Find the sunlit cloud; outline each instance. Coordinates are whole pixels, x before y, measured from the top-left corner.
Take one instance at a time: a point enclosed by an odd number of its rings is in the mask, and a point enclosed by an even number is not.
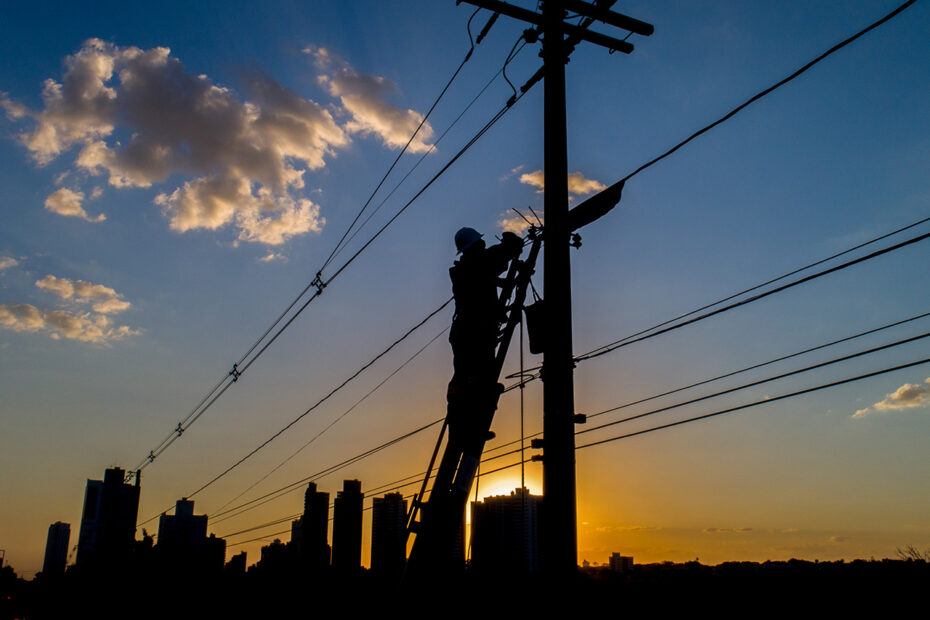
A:
[[[869,407],[859,409],[851,417],[855,419],[861,419],[875,412],[884,412],[918,408],[930,406],[930,376],[921,384],[905,383],[892,393],[886,394],[885,398]]]
[[[91,303],[94,311],[103,314],[110,314],[122,312],[130,308],[131,304],[113,289],[109,287],[80,280],[73,281],[66,278],[60,278],[48,275],[36,282],[38,288],[51,292],[66,300],[73,299],[80,302]]]
[[[23,105],[13,101],[9,98],[8,94],[4,92],[0,92],[0,108],[3,108],[8,118],[12,120],[18,120],[28,115],[28,109]]]
[[[117,341],[142,332],[124,325],[116,327],[107,316],[101,314],[95,315],[91,313],[76,314],[63,310],[41,310],[30,304],[15,304],[11,305],[0,305],[0,326],[18,332],[46,332],[53,340],[63,338],[100,344]]]
[[[76,192],[66,188],[62,188],[57,190],[47,197],[44,204],[46,209],[59,215],[77,217],[89,222],[100,222],[105,221],[106,217],[103,213],[92,217],[85,211],[82,204],[85,195],[81,192]]]
[[[295,194],[305,186],[304,173],[324,167],[326,158],[350,143],[347,133],[321,104],[303,98],[264,75],[253,75],[249,85],[252,100],[245,100],[230,89],[216,84],[207,76],[190,74],[166,46],[147,49],[119,46],[97,39],[88,39],[77,52],[67,57],[62,81],[47,79],[42,94],[43,108],[32,111],[4,96],[0,101],[8,116],[32,121],[33,126],[18,136],[38,166],[46,164],[75,148],[74,170],[104,177],[115,188],[144,188],[159,184],[178,173],[194,177],[177,188],[160,192],[156,198],[173,230],[214,229],[230,224],[238,229],[240,240],[275,245],[294,235],[320,231],[325,221],[319,214],[319,208]],[[45,206],[56,213],[88,218],[82,207],[83,193],[62,188],[50,196]],[[90,195],[94,199],[101,194],[96,188]]]
[[[518,173],[522,171],[526,166],[521,164],[513,168],[506,174],[500,177],[500,181],[504,181],[508,180]]]
[[[18,260],[12,257],[0,256],[0,271],[17,266],[20,262]]]
[[[186,183],[170,194],[161,194],[154,200],[169,216],[171,229],[182,232],[197,228],[217,229],[233,221],[239,230],[238,239],[242,241],[259,242],[271,245],[283,244],[290,237],[308,232],[320,232],[325,224],[325,218],[320,217],[320,207],[307,199],[295,199],[287,195],[277,195],[262,186],[255,194],[248,180],[231,174],[200,178]]]
[[[29,304],[18,304],[0,305],[0,326],[16,332],[45,332],[53,339],[67,339],[100,344],[121,340],[129,336],[140,334],[141,330],[124,325],[116,325],[110,315],[125,311],[131,307],[130,303],[110,287],[81,280],[72,280],[48,275],[34,283],[38,288],[53,294],[62,300],[78,304],[89,304],[92,311],[75,311],[63,309],[41,309]]]
[[[502,232],[511,232],[522,236],[531,225],[527,220],[511,211],[502,214],[496,223]],[[544,222],[544,217],[539,219]],[[535,217],[531,221],[535,222]]]
[[[423,119],[423,115],[412,109],[405,110],[388,103],[386,98],[399,92],[397,85],[384,77],[359,73],[346,61],[327,48],[311,46],[302,51],[312,56],[318,69],[323,72],[317,80],[334,97],[338,98],[342,107],[352,119],[344,127],[351,133],[377,136],[388,146],[394,148],[402,148],[408,141]],[[410,143],[408,150],[413,153],[426,152],[432,147],[428,141],[433,137],[433,128],[426,121]]]
[[[28,304],[15,304],[11,305],[0,305],[0,325],[8,329],[21,332],[30,332],[39,330],[45,326],[45,322],[41,312],[33,306]]]
[[[281,262],[287,262],[287,257],[284,255],[270,250],[267,254],[259,258],[258,260],[266,263],[278,261]]]
[[[598,181],[584,177],[583,173],[577,172],[567,174],[568,193],[571,195],[584,195],[599,191],[606,189],[606,185]],[[544,170],[537,170],[532,172],[522,174],[519,178],[521,183],[538,188],[537,193],[543,193],[545,186]]]

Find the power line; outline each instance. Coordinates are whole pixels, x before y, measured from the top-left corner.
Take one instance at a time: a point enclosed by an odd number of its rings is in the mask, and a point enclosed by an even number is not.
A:
[[[769,94],[781,86],[793,80],[826,58],[882,24],[893,18],[913,4],[917,0],[908,0],[877,21],[837,44],[832,47],[785,78],[751,97],[747,100],[717,120],[697,131],[662,154],[647,162],[616,183],[614,187],[621,184],[675,152],[696,138],[733,117],[751,104]]]
[[[531,81],[526,91],[522,92],[520,96],[510,99],[449,161],[406,203],[367,241],[325,282],[324,286],[336,278],[350,265],[403,213],[451,166],[506,114],[506,112],[536,83]]]
[[[698,402],[773,381],[813,370],[919,340],[930,336],[929,332],[920,335],[848,355],[793,371],[714,393],[592,428],[580,430],[576,434],[582,434]],[[638,404],[762,367],[778,362],[859,338],[930,316],[930,313],[924,313],[849,336],[743,368],[708,379],[598,412],[587,416],[592,418],[634,405]],[[426,473],[423,472],[386,483],[372,489],[366,490],[366,493],[393,491],[419,482]],[[537,433],[490,448],[489,452],[494,452],[541,434]],[[519,453],[520,448],[503,453],[483,458],[482,463]],[[441,419],[432,422],[438,423]]]
[[[803,368],[699,397],[594,427],[576,431],[576,435],[583,434],[699,402],[814,370],[917,341],[930,337],[930,331],[923,334],[854,353]],[[738,410],[766,402],[770,402],[830,387],[912,366],[929,360],[918,362],[835,382],[773,398],[764,399],[755,403],[732,408],[649,429],[579,446],[578,449],[673,426],[689,421],[695,421]],[[417,474],[366,491],[366,493],[375,493],[395,490],[417,483],[422,474]],[[480,475],[488,475],[526,463],[528,460],[522,458],[522,449],[517,449],[482,459],[482,464],[493,460],[520,453],[520,460],[512,464],[484,472]],[[277,524],[282,521],[274,521],[263,525],[245,529],[237,533],[243,533]],[[851,337],[811,349],[814,350],[851,339]],[[885,326],[854,336],[857,337],[889,327]],[[605,410],[590,417],[615,411],[618,407]],[[898,325],[914,319],[913,318],[890,325]]]
[[[392,343],[385,349],[361,367],[354,373],[311,406],[244,456],[231,465],[226,469],[192,493],[188,494],[187,497],[193,497],[219,480],[281,435],[339,391],[394,348],[446,307],[453,300],[450,298],[442,304]]]
[[[867,355],[907,344],[930,337],[930,331],[922,334],[895,342],[875,347],[809,366],[727,389],[642,413],[577,431],[576,435],[592,432],[608,427],[646,417],[706,400],[714,398],[767,383],[825,367]],[[619,409],[619,407],[611,410],[606,410],[600,413],[605,413]]]
[[[615,411],[706,384],[786,360],[872,334],[930,316],[930,313],[925,313],[862,332],[790,354],[779,357],[707,379],[645,398],[595,413],[587,415],[589,419]]]
[[[596,417],[690,389],[704,385],[780,362],[866,336],[930,316],[930,312],[924,313],[861,332],[789,354],[781,356],[696,382],[632,401],[594,413],[586,415],[589,420]],[[537,432],[509,442],[492,447],[485,453],[494,452],[529,439],[540,436],[543,432]],[[517,451],[511,451],[506,454],[512,454]]]
[[[396,444],[430,428],[442,422],[442,418],[427,423],[379,445],[301,479],[231,508],[217,513],[215,517],[223,516],[244,509],[250,509],[263,500],[272,500],[294,490],[305,483],[335,472],[391,446]]]
[[[577,446],[576,450],[582,449],[673,427],[710,418],[793,397],[885,374],[921,365],[930,362],[930,357],[920,360],[828,383],[786,394],[767,398],[749,403],[678,421],[593,442]]]
[[[619,339],[592,349],[575,357],[576,362],[601,355],[605,349],[613,350],[637,342],[666,331],[649,334],[660,328],[664,327],[708,309],[787,278],[845,255],[930,221],[930,216],[917,221],[871,239],[773,278],[694,309]],[[535,374],[526,377],[519,382],[508,387],[506,391],[518,388],[522,385],[539,377]],[[541,366],[530,367],[524,372],[531,373],[539,370]],[[514,378],[519,375],[513,374],[507,378]],[[647,334],[644,338],[637,338]],[[671,329],[677,329],[677,325]]]
[[[692,140],[727,120],[752,103],[770,93],[779,87],[799,76],[813,66],[833,53],[844,47],[861,36],[892,18],[912,4],[915,0],[909,0],[881,19],[838,44],[834,46],[783,80],[757,94],[713,123],[696,132],[661,155],[641,166],[620,181],[622,183],[678,150]],[[852,265],[884,253],[923,239],[929,235],[925,235],[886,249],[847,263],[801,279],[795,282],[783,286],[731,305],[714,311],[674,326],[649,335],[648,337],[669,331],[702,319],[756,300],[780,291],[832,272]],[[329,280],[330,281],[336,277],[364,251],[400,214],[434,182],[436,178],[452,165],[464,151],[468,148],[486,131],[495,123],[512,104],[509,103],[503,110],[493,117],[489,124],[485,126],[473,140],[468,143],[463,151],[461,151],[432,179],[415,195],[413,199],[401,208],[382,228],[378,230],[372,238],[338,270]],[[597,353],[586,354],[578,359],[590,359],[614,350],[620,346],[625,346],[615,342],[613,345],[608,345]],[[320,282],[319,292],[326,283],[322,283],[319,272],[317,278]],[[255,451],[261,448],[278,435],[277,434],[260,446]],[[194,493],[195,494],[216,480],[218,477]],[[180,436],[181,425],[179,424],[177,436]],[[290,425],[278,433],[284,432]],[[280,332],[271,340],[273,341],[280,333]],[[245,457],[247,459],[254,451]],[[231,470],[227,470],[221,477]],[[259,354],[268,346],[266,345]],[[631,341],[634,342],[645,338]],[[234,380],[239,377],[235,375]]]
[[[516,97],[511,97],[507,102],[475,136],[471,139],[404,205],[360,248],[326,281],[320,281],[317,294],[337,277],[353,262],[415,201],[450,167],[475,143],[527,92],[533,87],[538,80],[535,76],[521,88],[521,94]],[[296,419],[260,445],[225,471],[193,493],[187,496],[191,497],[214,483],[277,437],[309,412],[309,410]],[[295,319],[296,315],[272,337],[272,341]],[[263,349],[270,345],[271,340]]]
[[[315,299],[319,297],[325,287],[362,252],[358,252],[331,277],[325,283],[322,278],[322,271],[340,250],[340,245],[345,238],[345,233],[314,278],[250,347],[244,355],[233,365],[232,370],[217,383],[188,415],[178,423],[175,429],[160,442],[134,469],[141,470],[149,465],[175,441],[248,369],[306,308]],[[480,43],[496,19],[492,15],[476,41],[471,42],[471,48],[419,125],[365,204],[353,223],[353,225],[382,185],[420,129],[471,56],[476,44]],[[293,309],[313,286],[317,289],[283,326],[246,363],[246,360]],[[503,115],[500,111],[461,152],[431,180],[426,187],[433,183],[448,167]],[[459,120],[496,77],[496,74],[446,131]],[[399,213],[370,240],[365,244],[364,249],[398,217]],[[401,211],[405,209],[425,191],[425,186]],[[511,100],[505,107],[505,111],[516,102]],[[468,23],[468,33],[471,40],[470,19]],[[405,181],[409,173],[401,182]]]
[[[380,210],[406,180],[435,149],[492,84],[502,73],[503,68],[497,71],[484,85],[443,132],[404,175],[358,227],[353,232],[334,256],[338,256]]]
[[[237,500],[278,470],[317,440],[331,428],[348,415],[403,369],[413,361],[450,328],[444,328],[386,377],[329,424],[317,433],[308,441],[255,482],[220,507],[220,511],[233,502]]]
[[[449,79],[426,113],[420,121],[418,125],[368,198],[362,206],[349,226],[346,230],[321,267],[320,271],[324,270],[330,263],[341,248],[343,243],[395,167],[425,124],[434,110],[471,57],[474,51],[476,43],[472,38],[470,28],[471,22],[481,9],[476,9],[467,23],[467,30],[470,42],[470,48],[456,70]],[[484,36],[496,20],[493,13],[482,32]]]
[[[303,513],[297,513],[284,517],[222,536],[224,538],[238,535],[278,524],[298,517]],[[247,540],[229,544],[227,544],[227,548],[264,540],[292,532],[288,529]],[[485,472],[478,473],[476,478],[484,477],[520,465],[520,461]],[[365,491],[366,499],[375,497],[367,495],[370,493],[376,493],[380,491]],[[404,496],[404,499],[410,499],[416,496],[416,493]],[[362,509],[365,511],[371,510],[372,506],[370,505]],[[332,516],[328,520],[333,521]]]
[[[598,357],[617,349],[682,327],[750,303],[832,273],[840,271],[860,263],[883,255],[929,238],[930,233],[925,233],[893,245],[824,270],[774,288],[684,321],[636,338],[620,340],[598,348],[590,352],[576,357],[575,361],[582,361]]]
[[[580,359],[598,352],[601,350],[631,339],[702,311],[721,304],[736,298],[815,267],[910,229],[930,221],[930,216],[922,219],[836,253],[829,256],[788,272],[776,277],[700,307],[658,324],[602,346],[596,348],[575,358]]]
[[[448,305],[453,300],[450,298],[423,319],[366,364],[349,377],[284,427],[245,456],[191,494],[186,497],[192,497],[217,481],[253,455],[323,403],[340,390],[365,370],[386,354]],[[153,520],[159,515],[157,515],[137,524],[141,526]],[[387,445],[392,445],[389,441]],[[166,510],[170,509],[169,505]]]

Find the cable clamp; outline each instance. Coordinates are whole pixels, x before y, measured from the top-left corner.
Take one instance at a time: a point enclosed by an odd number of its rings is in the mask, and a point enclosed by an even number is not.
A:
[[[150,451],[149,456],[148,454],[147,458],[150,463],[154,461],[155,460],[155,456],[154,451]]]
[[[229,372],[229,376],[232,376],[233,380],[231,381],[236,382],[241,375],[241,373],[238,369],[238,363],[234,363],[233,366],[232,370]]]
[[[317,272],[317,273],[314,279],[311,283],[311,286],[314,286],[317,290],[317,294],[322,294],[323,290],[327,285],[327,283],[323,281],[321,272]]]
[[[179,438],[183,433],[185,429],[183,427],[181,422],[179,422],[175,430],[176,433]]]

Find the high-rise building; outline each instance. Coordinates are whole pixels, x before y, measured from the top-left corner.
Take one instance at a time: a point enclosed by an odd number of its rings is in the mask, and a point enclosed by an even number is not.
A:
[[[140,476],[136,475],[135,485],[125,483],[125,471],[117,467],[105,470],[104,480],[87,480],[78,545],[77,564],[84,566],[91,566],[115,568],[129,560],[132,554],[137,519],[140,488]]]
[[[332,555],[332,564],[335,569],[347,572],[357,571],[361,565],[362,515],[364,495],[361,491],[361,482],[357,480],[345,480],[343,484],[343,490],[339,491],[334,502],[334,513]]]
[[[159,558],[167,568],[184,572],[199,571],[219,572],[224,568],[226,540],[213,536],[207,536],[208,516],[194,514],[194,502],[185,498],[176,501],[175,515],[161,514],[159,522],[158,542],[156,548]]]
[[[245,575],[246,571],[247,554],[244,550],[236,555],[232,556],[225,566],[225,572],[229,575]]]
[[[370,568],[381,577],[396,578],[403,574],[406,556],[406,528],[407,502],[400,493],[390,493],[381,498],[373,498],[371,549],[371,559]]]
[[[160,514],[158,536],[158,546],[164,549],[171,547],[193,547],[201,540],[206,538],[208,519],[207,515],[195,515],[193,511],[194,507],[194,502],[185,498],[176,501],[175,514],[171,515],[164,513]]]
[[[42,572],[46,576],[63,574],[66,566],[70,536],[70,524],[61,522],[55,522],[49,526],[45,553]]]
[[[256,566],[259,571],[271,573],[280,573],[291,568],[291,555],[287,544],[276,538],[269,544],[262,547],[260,553],[260,559]]]
[[[318,491],[315,483],[310,482],[305,493],[303,514],[300,518],[292,522],[292,531],[291,544],[295,549],[298,560],[303,566],[316,570],[322,570],[330,564],[330,547],[328,543],[329,508],[329,493]]]
[[[619,553],[615,552],[610,555],[608,564],[611,571],[620,572],[631,572],[633,569],[633,556],[624,556]]]
[[[538,542],[538,523],[543,497],[531,495],[526,488],[513,490],[510,495],[486,497],[483,502],[472,502],[471,507],[471,567],[477,572],[505,572],[510,573],[539,571]]]

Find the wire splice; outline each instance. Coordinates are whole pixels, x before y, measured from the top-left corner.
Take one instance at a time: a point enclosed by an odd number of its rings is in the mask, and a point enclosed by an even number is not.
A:
[[[312,280],[311,285],[317,289],[317,293],[320,294],[322,293],[324,288],[329,284],[322,279],[322,272],[317,272],[314,279]]]

